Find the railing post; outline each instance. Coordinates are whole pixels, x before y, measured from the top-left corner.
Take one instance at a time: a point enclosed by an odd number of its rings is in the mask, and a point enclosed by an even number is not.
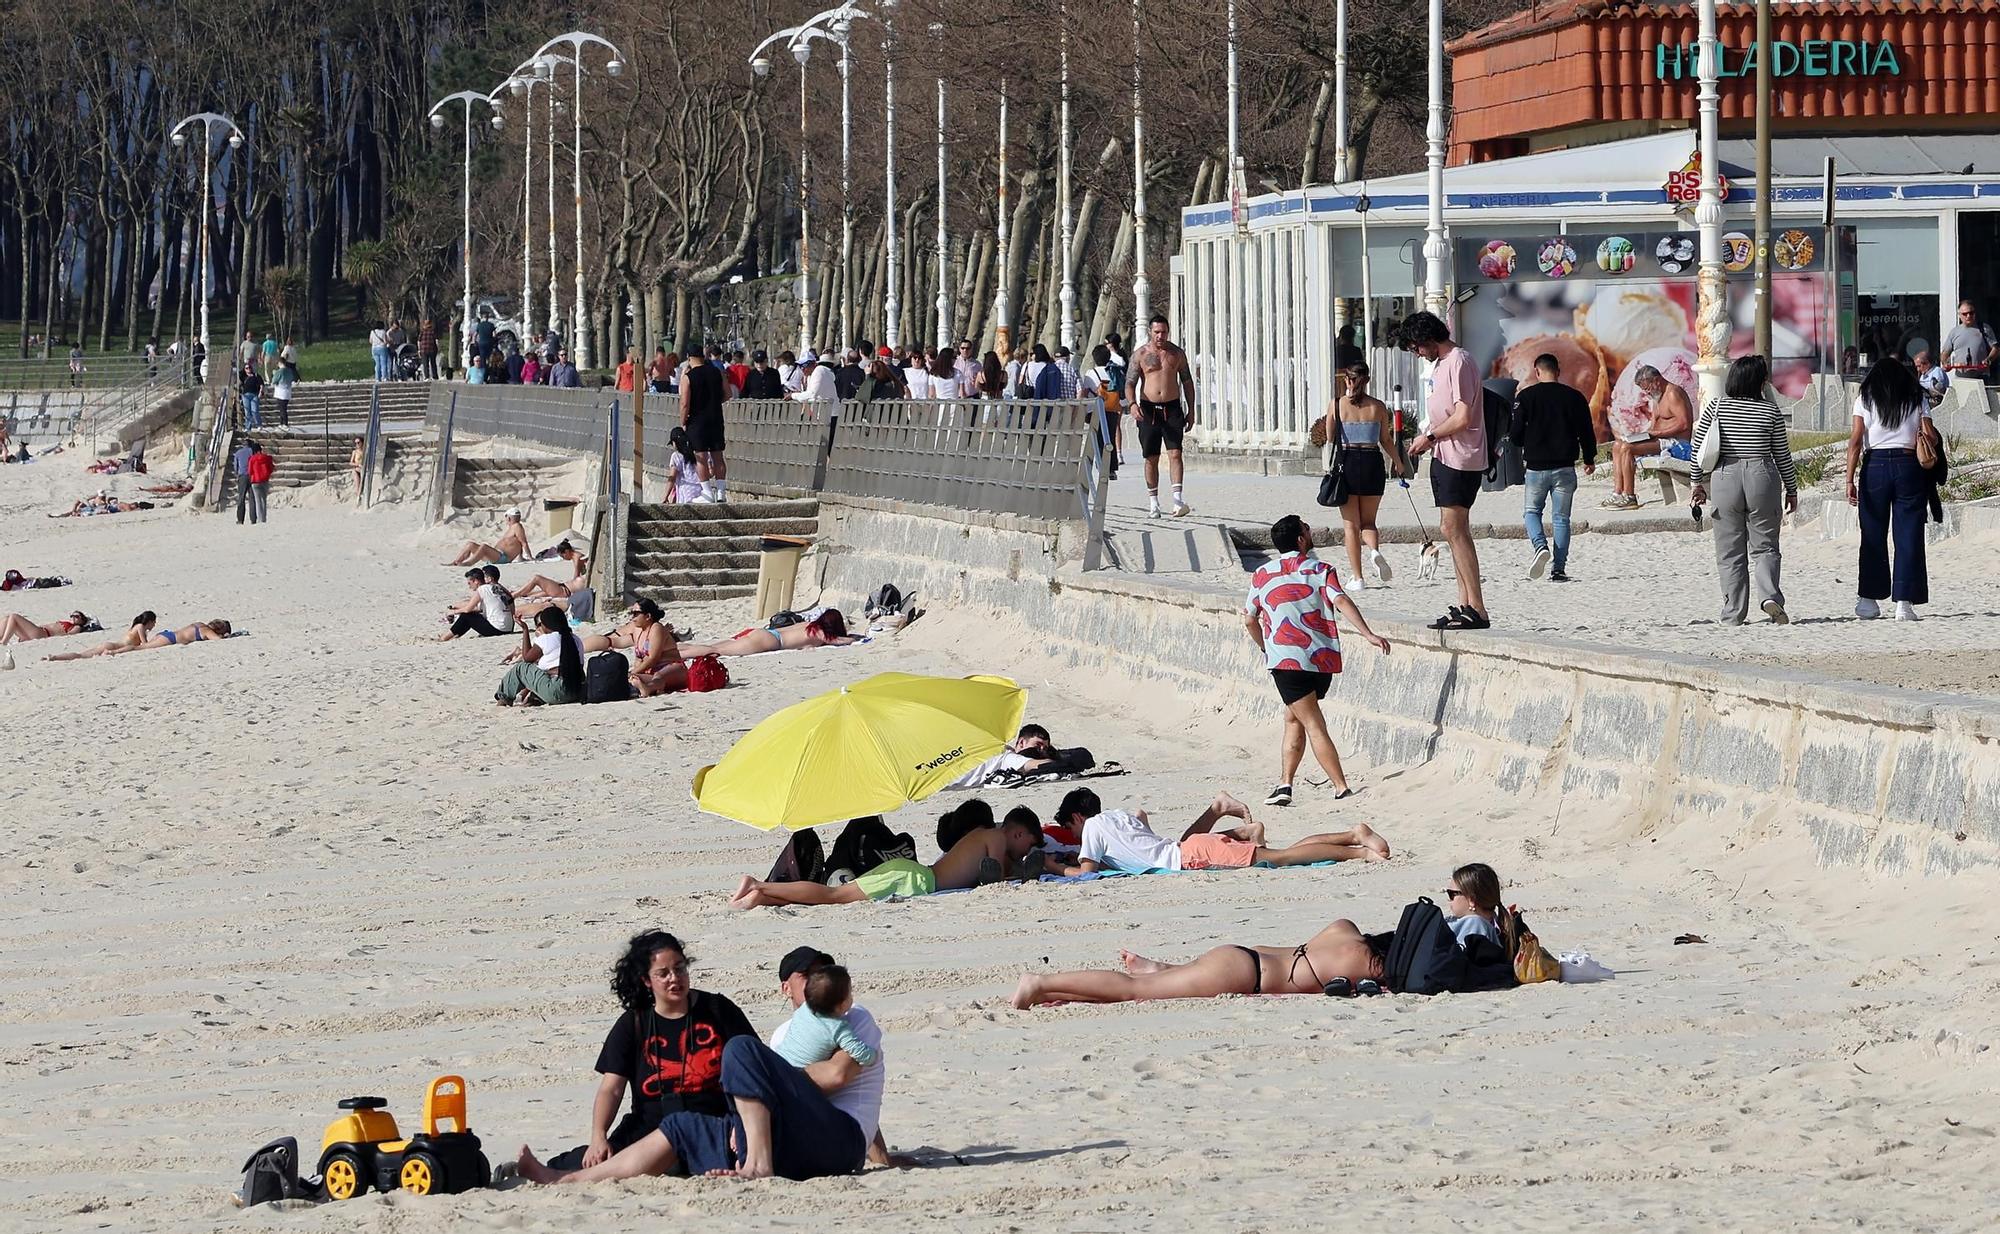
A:
[[[378,383],[372,386],[370,413],[365,432],[363,460],[357,502],[360,507],[364,509],[372,506],[379,465],[378,452],[382,449],[381,424],[380,388]]]
[[[1105,414],[1088,417],[1089,430],[1085,433],[1081,464],[1084,495],[1085,531],[1086,537],[1082,567],[1086,571],[1098,570],[1103,564],[1105,507],[1108,497],[1109,473],[1104,461],[1108,443],[1109,419]]]
[[[448,500],[448,489],[450,482],[450,457],[453,440],[453,428],[459,393],[454,388],[451,393],[446,416],[440,432],[436,465],[430,497],[430,521],[434,524],[443,518],[443,503]]]
[[[604,480],[599,491],[606,497],[604,517],[608,540],[606,551],[603,555],[600,577],[606,580],[605,593],[599,599],[616,605],[623,603],[622,580],[624,563],[622,556],[624,540],[620,508],[622,491],[620,470],[622,451],[619,401],[614,398],[610,404]]]

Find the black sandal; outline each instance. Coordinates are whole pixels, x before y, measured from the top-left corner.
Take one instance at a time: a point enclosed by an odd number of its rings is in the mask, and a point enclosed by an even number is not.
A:
[[[1455,606],[1454,610],[1449,616],[1434,624],[1433,628],[1450,631],[1485,630],[1490,629],[1491,624],[1489,619],[1478,614],[1474,609]]]
[[[1339,976],[1324,984],[1323,989],[1323,995],[1330,997],[1352,997],[1355,992],[1353,984],[1347,977]]]
[[[1460,605],[1451,605],[1447,610],[1446,614],[1429,624],[1429,628],[1440,630],[1460,628],[1452,624],[1460,619],[1464,611]]]

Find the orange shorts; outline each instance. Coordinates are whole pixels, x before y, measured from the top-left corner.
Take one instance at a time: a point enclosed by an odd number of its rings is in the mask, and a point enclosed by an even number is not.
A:
[[[1200,833],[1182,840],[1179,844],[1183,869],[1192,870],[1248,868],[1253,862],[1257,846],[1248,842],[1213,833]]]

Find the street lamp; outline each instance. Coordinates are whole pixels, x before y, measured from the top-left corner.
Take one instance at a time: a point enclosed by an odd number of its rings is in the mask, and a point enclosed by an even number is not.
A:
[[[804,73],[814,37],[828,39],[840,47],[842,88],[842,220],[840,326],[843,347],[853,339],[851,280],[852,244],[851,171],[851,29],[854,19],[867,19],[869,14],[850,3],[821,12],[797,26],[778,31],[756,46],[748,62],[758,77],[768,76],[772,62],[764,53],[773,43],[784,42],[800,70],[800,224],[798,286],[800,313],[800,355],[810,350],[812,320],[809,269],[809,219],[810,195],[806,187],[809,176],[808,98]],[[893,191],[891,187],[890,212],[893,217]],[[892,89],[888,105],[894,106]],[[890,241],[893,250],[893,221]],[[893,136],[889,153],[893,157]]]
[[[468,355],[467,346],[473,332],[470,248],[470,188],[471,118],[473,104],[478,103],[496,110],[494,118],[498,121],[497,104],[486,95],[470,90],[460,90],[437,101],[429,111],[429,120],[432,128],[442,130],[444,123],[443,109],[453,102],[461,103],[463,122],[463,148],[462,179],[463,183],[462,248],[461,260],[463,275],[461,335],[457,342],[456,354],[462,359]]]
[[[1443,172],[1445,159],[1446,113],[1444,98],[1444,0],[1429,0],[1428,21],[1428,91],[1426,139],[1428,214],[1423,254],[1425,261],[1425,308],[1442,319],[1448,311],[1448,299],[1445,288],[1445,260],[1447,251],[1443,218],[1444,199]]]
[[[895,111],[893,62],[894,36],[893,13],[898,0],[880,0],[879,7],[884,15],[885,36],[882,46],[884,57],[886,244],[886,282],[884,343],[893,350],[900,342],[900,299],[898,287],[898,259],[894,126]]]
[[[583,57],[587,46],[600,46],[610,54],[604,68],[611,77],[621,76],[624,66],[623,54],[608,40],[587,32],[574,31],[548,39],[530,59],[546,58],[557,45],[568,45],[571,52],[569,59],[575,70],[575,86],[572,107],[574,125],[573,152],[574,237],[576,258],[573,321],[572,355],[578,368],[588,368],[592,364],[584,282],[581,189],[581,170]],[[550,62],[541,66],[552,82],[555,65]]]
[[[1132,0],[1133,61],[1132,90],[1134,204],[1134,259],[1135,275],[1133,283],[1135,326],[1130,347],[1146,337],[1150,313],[1149,286],[1146,274],[1146,217],[1143,136],[1141,35],[1142,31],[1142,0]]]
[[[1000,84],[999,108],[997,225],[996,230],[997,261],[998,273],[994,305],[995,325],[995,350],[1003,359],[1011,354],[1011,326],[1008,289],[1009,254],[1008,241],[1008,191],[1007,140],[1008,118],[1008,78],[1002,77]]]
[[[1722,396],[1731,329],[1721,242],[1722,210],[1719,174],[1718,130],[1719,106],[1719,55],[1716,0],[1700,0],[1698,22],[1698,123],[1701,176],[1695,219],[1698,227],[1698,268],[1696,323],[1698,375],[1703,404]],[[1758,47],[1760,59],[1768,52],[1769,44]]]
[[[528,335],[534,324],[532,271],[533,137],[532,108],[533,86],[546,83],[531,65],[522,65],[488,96],[496,107],[495,126],[500,127],[499,96],[505,91],[523,100],[524,159],[523,189],[523,293],[519,319],[523,333],[521,344],[531,350],[534,342]],[[553,251],[553,152],[551,152],[549,176],[550,188],[550,244]],[[553,137],[553,119],[551,115],[551,141]],[[554,315],[552,286],[551,315]],[[551,284],[555,280],[551,267]]]
[[[563,107],[553,91],[555,69],[559,65],[577,63],[574,59],[556,52],[531,58],[516,70],[516,76],[527,76],[531,83],[544,86],[548,104],[547,224],[546,228],[549,269],[547,331],[560,335],[563,321],[559,301],[556,213],[555,122]],[[524,325],[531,324],[530,319],[524,315]],[[529,115],[531,128],[532,111],[530,106]]]
[[[246,140],[243,132],[230,118],[216,113],[202,112],[183,118],[171,129],[170,138],[175,148],[184,148],[187,141],[186,129],[199,122],[203,127],[201,228],[198,239],[203,288],[199,318],[200,341],[204,355],[204,368],[210,346],[209,323],[209,302],[212,295],[212,276],[209,235],[213,204],[211,184],[213,129],[218,124],[227,127],[229,147],[240,150]]]
[[[1075,296],[1072,245],[1073,241],[1070,86],[1068,53],[1069,37],[1066,0],[1059,7],[1060,143],[1058,170],[1058,192],[1060,217],[1061,281],[1059,290],[1060,324],[1059,338],[1062,345],[1072,351],[1073,363],[1077,339],[1074,310]]]
[[[937,315],[937,341],[940,349],[951,345],[950,292],[950,268],[947,227],[947,181],[945,132],[946,110],[946,83],[940,72],[936,83],[937,233],[938,290],[935,303]],[[942,23],[931,23],[928,30],[941,45],[944,29]]]

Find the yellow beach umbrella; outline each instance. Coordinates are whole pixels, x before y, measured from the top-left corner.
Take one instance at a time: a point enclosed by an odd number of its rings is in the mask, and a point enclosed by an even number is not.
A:
[[[865,815],[886,813],[931,795],[1001,749],[1016,735],[1025,709],[1026,691],[1010,679],[992,676],[949,678],[887,672],[783,709],[756,725],[718,763],[699,770],[692,789],[700,809],[765,829],[803,829]]]

